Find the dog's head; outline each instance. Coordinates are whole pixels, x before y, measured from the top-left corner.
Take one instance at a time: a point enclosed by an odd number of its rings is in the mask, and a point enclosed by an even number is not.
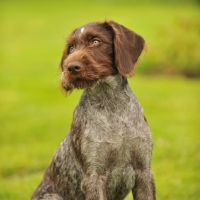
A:
[[[75,88],[82,88],[89,87],[94,85],[101,79],[105,77],[119,73],[124,76],[133,75],[134,65],[137,61],[144,47],[144,39],[140,36],[134,32],[123,26],[113,21],[112,21],[102,23],[98,22],[93,22],[80,27],[72,32],[67,41],[67,44],[62,57],[60,65],[62,70],[62,87],[68,92],[72,91]]]

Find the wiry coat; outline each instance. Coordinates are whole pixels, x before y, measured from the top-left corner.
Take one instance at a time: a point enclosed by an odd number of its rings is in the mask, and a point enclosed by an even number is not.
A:
[[[44,176],[43,180],[35,192],[32,198],[34,200],[86,200],[123,200],[131,189],[135,200],[155,200],[155,187],[153,177],[150,169],[152,146],[152,140],[150,130],[143,113],[142,107],[135,96],[130,89],[125,75],[130,75],[133,70],[133,66],[137,60],[144,46],[144,41],[142,37],[122,26],[112,21],[101,23],[91,23],[77,29],[72,34],[69,39],[61,61],[62,75],[62,86],[67,91],[71,91],[75,88],[85,88],[79,103],[74,112],[73,122],[69,133],[59,147],[53,159]]]

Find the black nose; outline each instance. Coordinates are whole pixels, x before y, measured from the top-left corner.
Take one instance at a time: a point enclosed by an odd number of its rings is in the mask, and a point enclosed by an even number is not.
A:
[[[77,61],[74,61],[69,63],[67,68],[70,73],[70,74],[75,75],[76,75],[80,72],[81,68],[81,62]]]

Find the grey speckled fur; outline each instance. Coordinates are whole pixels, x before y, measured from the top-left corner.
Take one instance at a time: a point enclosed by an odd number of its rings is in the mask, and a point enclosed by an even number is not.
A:
[[[151,163],[152,141],[150,130],[143,113],[143,109],[135,96],[130,89],[127,80],[126,75],[131,75],[135,63],[144,47],[144,40],[138,35],[130,30],[115,22],[111,21],[102,23],[90,23],[83,28],[79,28],[72,33],[62,57],[61,65],[62,71],[62,86],[67,91],[71,91],[76,88],[85,88],[79,103],[74,112],[73,122],[70,131],[59,147],[51,163],[47,169],[43,179],[32,196],[32,200],[123,200],[131,190],[135,200],[156,200],[154,179],[150,167]]]
[[[144,118],[143,111],[137,99],[130,89],[125,78],[120,75],[110,76],[99,82],[95,87],[86,89],[82,96],[79,105],[75,108],[73,123],[70,132],[61,144],[56,153],[54,158],[46,172],[44,179],[33,196],[33,200],[39,199],[66,200],[83,200],[87,194],[87,199],[116,200],[123,200],[130,190],[132,190],[136,199],[142,199],[151,200],[155,199],[154,192],[154,183],[150,167],[150,163],[152,147],[152,142],[150,130]]]

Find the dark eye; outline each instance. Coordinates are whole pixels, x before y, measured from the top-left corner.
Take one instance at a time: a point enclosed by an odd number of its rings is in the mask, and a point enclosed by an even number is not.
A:
[[[72,46],[70,46],[69,49],[69,54],[72,54],[75,50],[76,49]]]
[[[92,42],[93,46],[94,44],[95,46],[99,44],[101,42],[97,39],[94,39]]]

